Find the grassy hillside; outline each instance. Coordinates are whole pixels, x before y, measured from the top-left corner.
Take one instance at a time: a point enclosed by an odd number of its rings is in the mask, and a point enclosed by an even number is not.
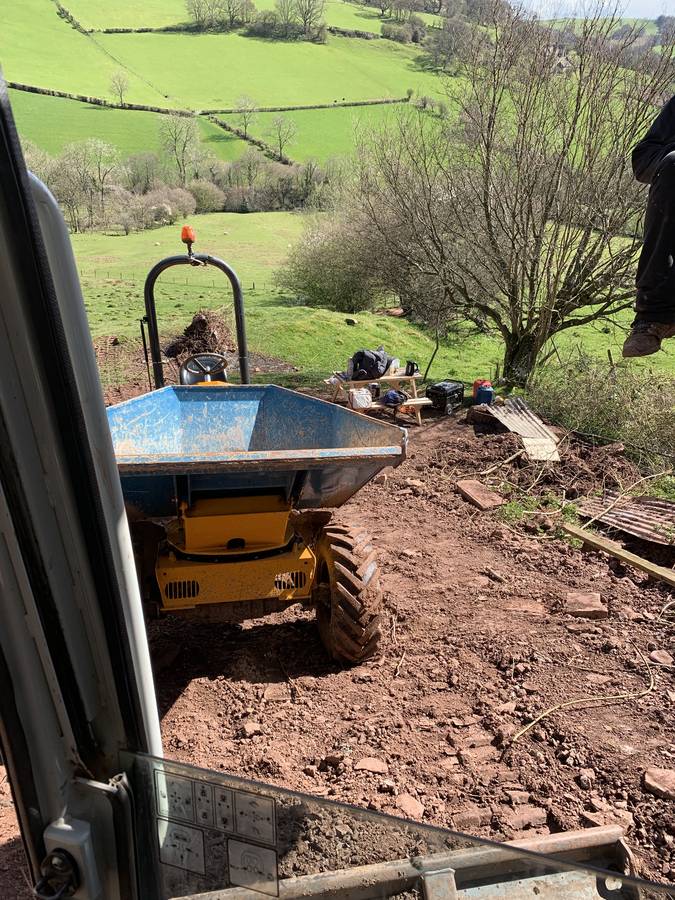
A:
[[[123,156],[144,151],[158,151],[160,146],[160,127],[162,116],[158,114],[105,108],[66,99],[10,90],[10,99],[20,135],[53,154],[58,154],[68,143],[84,140],[95,136],[118,148]],[[248,147],[245,143],[204,119],[200,119],[199,124],[205,146],[222,160],[235,160]]]
[[[115,34],[98,36],[99,43],[132,70],[161,82],[163,90],[184,105],[194,108],[232,107],[243,93],[260,105],[290,105],[404,96],[408,87],[427,93],[436,93],[441,86],[438,77],[418,67],[418,51],[387,41],[368,41],[331,36],[326,46],[304,42],[281,42],[250,38],[237,33],[196,35],[174,34]]]
[[[0,56],[8,79],[76,93],[112,99],[110,77],[122,67],[129,77],[128,101],[154,105],[200,109],[232,106],[245,93],[261,106],[306,104],[405,96],[408,87],[425,94],[439,94],[440,79],[420,66],[420,49],[387,41],[367,41],[330,36],[326,45],[297,42],[279,42],[249,38],[239,34],[144,34],[82,35],[56,14],[56,5],[49,0],[24,0],[3,10],[3,26],[0,30]],[[155,114],[95,107],[62,98],[11,92],[20,133],[53,154],[70,142],[96,136],[118,147],[123,154],[158,149],[158,118]],[[355,123],[381,121],[389,109],[339,109],[292,113],[299,132],[288,153],[300,162],[312,157],[322,160],[347,154],[352,150]],[[69,7],[85,26],[161,25],[185,19],[184,0],[150,0],[141,7],[130,0],[112,4],[106,0],[80,0]],[[330,0],[328,9],[341,26],[370,29],[379,24],[378,11],[342,0]],[[221,159],[234,160],[245,150],[245,144],[203,119],[200,123],[205,144]],[[267,138],[272,116],[260,115],[251,133]],[[274,0],[259,0],[263,7],[273,5]]]
[[[22,0],[12,3],[6,2],[2,4],[0,32],[0,58],[5,78],[49,88],[102,97],[110,97],[110,77],[119,67],[119,63],[102,52],[92,40],[74,29],[58,17],[55,4],[48,0]],[[159,105],[169,105],[159,90],[150,86],[129,70],[129,101]]]
[[[358,326],[347,326],[344,314],[302,306],[273,287],[273,276],[284,260],[289,248],[302,235],[303,217],[293,213],[267,213],[246,215],[220,214],[193,217],[191,221],[197,232],[199,250],[221,256],[234,266],[244,285],[249,342],[253,351],[287,360],[300,368],[299,379],[311,384],[336,368],[343,369],[348,358],[360,347],[382,344],[403,359],[414,358],[422,362],[430,357],[434,345],[425,333],[404,321],[367,313],[357,315]],[[134,340],[138,333],[138,321],[143,313],[143,282],[148,270],[160,257],[180,252],[179,227],[175,226],[128,236],[74,235],[72,241],[79,268],[93,336],[111,335]],[[158,314],[165,337],[185,325],[200,307],[232,308],[228,282],[215,271],[196,269],[177,269],[162,276],[156,288]],[[476,364],[483,373],[498,359],[498,347],[490,338],[473,338],[470,348],[457,340],[442,348],[434,370],[438,377],[452,373],[473,379]]]
[[[315,383],[333,369],[344,367],[347,359],[360,347],[384,344],[389,352],[426,363],[434,345],[424,332],[405,321],[368,313],[357,314],[358,326],[347,326],[344,314],[304,307],[274,287],[274,272],[282,265],[290,246],[302,236],[303,216],[290,213],[220,214],[193,217],[200,250],[224,257],[236,268],[244,286],[249,339],[252,350],[286,360],[300,368],[299,379],[307,383]],[[92,332],[96,336],[111,334],[134,339],[138,332],[138,321],[143,311],[142,289],[146,272],[157,259],[180,251],[178,225],[128,236],[74,235],[72,239],[81,275]],[[231,299],[225,279],[206,269],[173,270],[157,282],[158,313],[166,337],[185,324],[199,307],[230,307]],[[489,375],[501,357],[501,344],[495,337],[459,335],[448,340],[441,349],[432,370],[433,378],[456,377],[469,381],[480,375]],[[588,326],[559,338],[555,343],[563,359],[581,343],[586,351],[606,360],[608,348],[618,361],[624,333],[618,326],[608,334]],[[675,373],[675,342],[665,342],[665,351],[641,363],[634,363],[657,373]],[[627,312],[621,319],[626,328],[631,317]]]
[[[162,27],[187,21],[186,5],[185,0],[145,0],[141,3],[136,0],[83,0],[68,0],[67,7],[83,26],[89,28],[124,27]]]

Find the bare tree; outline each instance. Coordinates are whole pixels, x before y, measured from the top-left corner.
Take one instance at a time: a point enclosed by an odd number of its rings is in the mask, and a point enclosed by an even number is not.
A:
[[[188,178],[190,165],[197,155],[199,148],[199,134],[197,122],[194,117],[174,114],[163,116],[160,128],[160,137],[162,146],[169,159],[176,170],[179,184],[182,188],[186,185]]]
[[[298,22],[296,4],[295,0],[275,0],[275,9],[279,24],[285,37],[290,36]]]
[[[460,59],[470,39],[471,27],[464,19],[455,17],[451,18],[445,17],[441,28],[431,32],[427,44],[434,65],[438,68],[447,70],[456,60]]]
[[[272,126],[270,131],[270,135],[272,139],[280,157],[284,157],[284,152],[287,146],[297,134],[297,126],[292,120],[287,118],[282,115],[276,115],[272,121]]]
[[[311,36],[323,23],[325,11],[325,0],[295,0],[295,8],[297,16],[302,26],[305,36]]]
[[[229,15],[229,5],[234,4],[237,0],[230,0],[228,5],[227,0],[186,0],[186,8],[189,15],[199,30],[215,29],[222,25]]]
[[[254,100],[246,95],[242,95],[236,102],[235,107],[239,124],[241,129],[244,133],[244,137],[248,137],[248,130],[256,114],[256,106]]]
[[[573,64],[561,68],[554,30],[519,11],[506,13],[500,1],[494,8],[491,28],[473,32],[461,69],[461,89],[449,91],[450,108],[458,111],[457,120],[444,125],[421,112],[408,110],[382,132],[362,140],[359,155],[360,202],[354,219],[367,240],[378,243],[372,257],[381,264],[383,280],[407,287],[420,318],[432,324],[436,309],[443,307],[482,328],[496,331],[504,341],[504,375],[511,383],[525,383],[547,341],[557,333],[608,317],[631,305],[634,293],[634,271],[640,244],[638,226],[645,203],[644,189],[634,181],[630,167],[630,149],[645,131],[673,81],[675,55],[672,36],[659,55],[646,49],[626,67],[625,59],[640,34],[639,26],[618,40],[611,40],[618,20],[601,9],[578,24]]]
[[[265,166],[265,160],[260,151],[250,146],[233,165],[233,181],[244,183],[246,187],[253,188],[261,172]]]
[[[111,76],[110,86],[111,92],[117,99],[120,104],[124,104],[124,99],[129,87],[129,80],[124,70],[118,70]]]
[[[208,0],[186,0],[186,9],[188,14],[198,28],[202,30],[205,26],[207,18]]]
[[[73,143],[65,147],[54,170],[50,186],[65,209],[71,226],[76,232],[106,222],[108,197],[112,188],[114,178],[120,171],[119,153],[117,149],[98,139],[90,139],[85,141]]]
[[[159,158],[155,152],[146,151],[138,154],[134,154],[125,160],[125,172],[124,187],[135,193],[144,194],[153,189],[159,180]]]
[[[235,26],[243,21],[244,9],[244,0],[223,0],[222,5],[222,10],[229,28],[231,29],[235,28]]]
[[[393,0],[365,0],[366,5],[374,7],[380,10],[380,14],[383,18],[390,12],[392,5]]]

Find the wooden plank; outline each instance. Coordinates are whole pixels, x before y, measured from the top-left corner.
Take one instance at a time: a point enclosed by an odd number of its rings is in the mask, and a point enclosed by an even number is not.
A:
[[[386,375],[378,378],[376,377],[365,380],[346,380],[341,382],[342,385],[349,386],[368,386],[369,384],[382,383],[398,383],[406,381],[413,383],[417,380],[421,379],[423,375],[417,374],[412,376],[408,376],[404,374],[398,375]]]
[[[507,501],[498,494],[483,485],[480,481],[472,479],[461,480],[456,483],[456,488],[463,497],[473,503],[483,511],[487,511],[494,508],[501,506]]]
[[[432,405],[432,401],[428,398],[425,397],[421,398],[412,398],[402,403],[400,408],[411,407],[421,407],[425,406]]]
[[[654,564],[647,560],[622,548],[619,544],[607,538],[572,524],[563,523],[562,527],[565,532],[571,536],[579,539],[592,548],[602,551],[639,570],[658,580],[675,587],[675,570]]]

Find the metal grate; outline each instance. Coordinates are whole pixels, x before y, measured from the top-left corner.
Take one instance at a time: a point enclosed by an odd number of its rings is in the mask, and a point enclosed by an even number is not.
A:
[[[301,571],[280,573],[275,576],[274,585],[277,590],[288,590],[304,588],[306,584],[307,578],[306,573]]]
[[[172,600],[192,599],[198,596],[200,589],[199,582],[195,580],[184,580],[180,581],[173,581],[169,582],[165,585],[164,592],[167,599]]]

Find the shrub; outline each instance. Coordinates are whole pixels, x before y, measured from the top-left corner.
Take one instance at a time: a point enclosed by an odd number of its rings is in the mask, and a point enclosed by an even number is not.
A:
[[[381,34],[383,38],[401,43],[409,43],[412,41],[413,31],[412,27],[408,24],[399,25],[395,24],[386,23],[381,26]]]
[[[286,268],[276,277],[280,286],[288,289],[309,306],[318,306],[344,312],[355,312],[370,308],[381,298],[381,291],[373,276],[372,262],[364,250],[364,246],[348,227],[338,219],[311,226],[297,246],[292,250]]]
[[[194,198],[196,205],[196,213],[217,212],[223,210],[225,199],[225,194],[221,189],[211,182],[203,179],[194,180],[188,185],[188,189]]]
[[[426,35],[426,25],[422,18],[414,14],[409,17],[408,24],[412,30],[411,37],[411,41],[414,43],[422,43]]]
[[[247,30],[248,34],[252,36],[269,37],[275,34],[278,27],[278,17],[274,11],[262,11],[255,15],[248,25]]]
[[[657,385],[652,373],[622,366],[609,366],[601,361],[580,354],[565,365],[549,365],[538,369],[529,386],[529,396],[536,409],[555,423],[575,431],[625,443],[627,453],[647,469],[658,471],[675,466],[675,407],[672,402],[675,391],[675,378],[659,377]]]

